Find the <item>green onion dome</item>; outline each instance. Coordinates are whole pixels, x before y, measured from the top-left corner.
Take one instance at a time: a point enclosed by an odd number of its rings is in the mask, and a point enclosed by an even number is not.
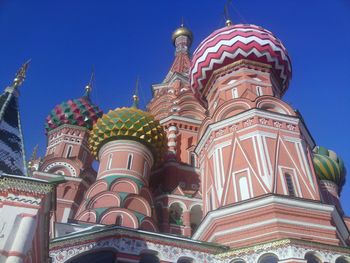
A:
[[[317,175],[320,180],[326,180],[331,181],[338,185],[339,193],[345,182],[346,169],[342,160],[334,151],[326,149],[325,147],[318,146],[314,148],[313,160],[315,171]]]
[[[46,133],[64,124],[74,125],[91,129],[93,125],[97,120],[103,113],[98,106],[92,103],[88,95],[85,95],[80,98],[76,99],[71,99],[56,106],[49,114],[46,119],[45,127]]]
[[[134,107],[128,108],[119,108],[110,111],[97,120],[90,133],[89,142],[90,149],[97,159],[99,149],[107,142],[119,139],[135,140],[143,144],[150,149],[154,156],[156,165],[160,164],[163,160],[163,157],[167,146],[166,135],[164,129],[154,117],[150,114]]]

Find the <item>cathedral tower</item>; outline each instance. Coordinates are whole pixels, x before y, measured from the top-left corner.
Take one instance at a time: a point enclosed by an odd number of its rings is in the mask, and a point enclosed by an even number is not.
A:
[[[152,167],[157,166],[163,161],[163,157],[165,153],[166,139],[165,133],[159,123],[149,114],[137,108],[137,96],[134,96],[134,106],[130,108],[121,108],[111,111],[101,117],[94,126],[91,133],[90,143],[90,147],[93,153],[100,161],[99,170],[97,176],[97,181],[89,188],[79,209],[76,220],[93,223],[98,223],[110,225],[118,225],[133,228],[153,231],[157,231],[157,226],[153,206],[153,200],[152,195],[149,190],[149,181]]]
[[[65,223],[74,217],[85,191],[95,180],[96,173],[92,167],[93,157],[88,147],[89,132],[93,125],[100,116],[102,116],[102,111],[90,100],[91,83],[86,86],[84,95],[78,99],[74,99],[63,102],[55,107],[46,118],[45,128],[47,136],[47,148],[46,153],[39,166],[33,173],[35,177],[45,179],[60,176],[64,177],[66,183],[60,185],[57,189],[57,210],[53,221]]]
[[[202,187],[204,212],[206,216],[195,234],[194,238],[208,241],[212,241],[231,246],[240,246],[282,238],[293,238],[304,239],[336,245],[345,244],[348,234],[344,229],[344,222],[340,222],[336,227],[332,226],[329,219],[325,219],[324,214],[331,219],[336,212],[333,207],[325,207],[321,202],[319,189],[312,162],[312,150],[315,144],[300,115],[281,99],[288,87],[291,76],[291,61],[283,44],[271,32],[258,26],[228,23],[226,27],[216,30],[202,42],[194,52],[190,76],[192,88],[197,97],[208,110],[209,117],[203,122],[199,130],[199,141],[195,151],[199,157]]]

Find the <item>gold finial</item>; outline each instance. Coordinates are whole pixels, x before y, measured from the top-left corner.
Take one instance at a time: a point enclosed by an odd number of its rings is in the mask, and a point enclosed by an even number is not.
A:
[[[20,86],[21,86],[24,81],[29,64],[31,60],[30,59],[24,63],[17,72],[12,84],[11,87],[16,88]]]
[[[228,27],[232,25],[232,21],[231,21],[228,9],[229,3],[230,5],[231,0],[227,0],[227,1],[224,7],[224,15],[225,21],[226,19],[225,25]]]
[[[135,90],[134,92],[133,99],[133,103],[132,108],[138,108],[139,97],[138,97],[139,81],[139,75],[136,80]]]
[[[85,86],[85,91],[84,95],[85,97],[90,98],[90,94],[92,89],[94,78],[95,77],[94,68],[92,68],[90,79],[89,83]]]

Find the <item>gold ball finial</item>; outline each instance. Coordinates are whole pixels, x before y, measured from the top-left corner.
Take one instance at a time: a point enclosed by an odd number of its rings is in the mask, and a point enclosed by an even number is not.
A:
[[[226,26],[228,27],[232,25],[232,21],[229,19],[227,19],[225,23]]]
[[[176,38],[180,37],[181,36],[185,36],[189,38],[189,42],[188,46],[191,46],[193,38],[193,34],[192,33],[189,29],[185,27],[183,23],[182,23],[179,28],[178,28],[173,32],[172,37],[172,41],[175,46],[175,42]]]

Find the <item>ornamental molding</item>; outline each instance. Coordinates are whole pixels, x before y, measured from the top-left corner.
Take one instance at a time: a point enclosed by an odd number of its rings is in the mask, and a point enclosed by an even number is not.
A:
[[[256,126],[262,125],[274,130],[283,130],[288,133],[295,135],[300,135],[296,127],[300,124],[300,120],[297,117],[284,115],[272,112],[268,112],[260,109],[254,108],[218,122],[210,124],[201,138],[195,149],[196,154],[199,155],[200,152],[208,147],[209,145],[218,134],[217,132],[220,131],[221,136],[224,136],[234,132],[241,132]]]
[[[47,183],[34,179],[31,178],[21,179],[18,177],[14,177],[10,176],[12,177],[0,177],[0,192],[4,191],[5,192],[9,193],[10,192],[20,192],[28,194],[47,194],[53,191],[54,187]]]
[[[338,257],[345,256],[349,255],[349,249],[333,246],[299,240],[287,239],[272,242],[239,249],[232,250],[227,252],[216,255],[216,258],[222,262],[226,262],[228,263],[236,259],[242,259],[249,263],[254,263],[258,262],[259,258],[263,255],[267,253],[272,253],[276,255],[280,261],[291,259],[304,259],[306,253],[311,252],[316,253],[320,258],[323,262],[327,262],[334,263]]]
[[[188,257],[194,259],[195,262],[220,262],[215,259],[213,254],[211,254],[181,247],[168,245],[125,237],[120,237],[118,238],[112,238],[96,241],[92,241],[82,244],[66,248],[59,249],[50,251],[50,256],[54,263],[58,263],[65,262],[85,252],[103,249],[109,249],[135,256],[139,255],[145,251],[153,251],[158,252],[157,254],[158,258],[162,261],[176,262],[181,257]]]
[[[40,198],[36,198],[32,196],[19,195],[17,194],[9,193],[5,199],[4,197],[4,201],[8,201],[10,202],[23,204],[28,205],[32,205],[39,206],[41,202],[42,199]]]
[[[49,172],[51,168],[58,167],[63,167],[68,169],[73,177],[77,177],[77,172],[76,170],[72,165],[65,162],[54,162],[46,166],[44,170],[42,170],[46,173],[48,173]]]

